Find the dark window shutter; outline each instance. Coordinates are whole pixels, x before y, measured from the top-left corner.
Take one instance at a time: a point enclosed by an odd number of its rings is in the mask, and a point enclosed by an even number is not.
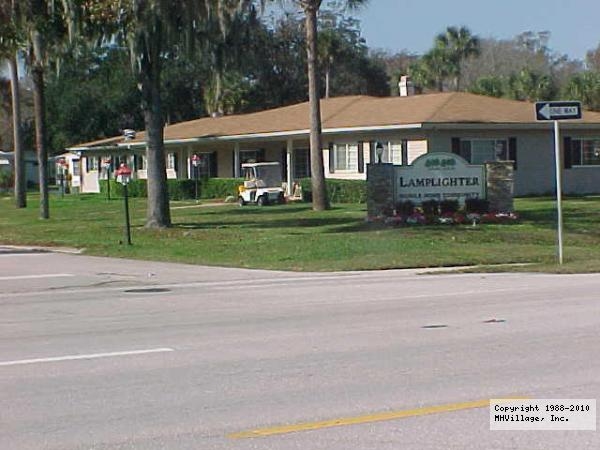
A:
[[[508,159],[514,161],[513,166],[513,167],[516,171],[517,167],[517,139],[514,137],[510,137],[508,143]]]
[[[364,173],[364,144],[362,141],[358,143],[358,172],[360,173]]]
[[[451,140],[451,149],[452,153],[453,153],[460,156],[461,154],[461,147],[460,138],[454,137]]]
[[[283,148],[280,153],[280,158],[282,178],[284,180],[287,182],[287,149]]]
[[[582,141],[578,139],[574,139],[576,140],[571,140],[571,157],[572,165],[581,165],[582,161]]]
[[[408,156],[408,142],[405,138],[401,142],[401,164],[404,165],[409,165]]]
[[[564,137],[563,142],[564,169],[570,169],[572,166],[572,141],[570,137]]]
[[[375,164],[376,162],[376,152],[375,154],[376,141],[370,141],[369,143],[370,147],[369,154],[369,160],[370,164]]]
[[[218,153],[215,151],[210,154],[209,161],[209,172],[208,176],[211,177],[218,177]]]
[[[329,145],[329,173],[334,173],[335,171],[335,161],[334,148],[334,144],[330,142]]]

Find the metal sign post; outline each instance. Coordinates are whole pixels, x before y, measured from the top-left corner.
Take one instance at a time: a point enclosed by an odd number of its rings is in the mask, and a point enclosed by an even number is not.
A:
[[[111,179],[110,178],[111,160],[109,159],[106,159],[102,160],[102,166],[105,171],[106,175],[107,183],[107,200],[111,200],[110,191],[110,183]]]
[[[559,120],[570,120],[582,118],[582,110],[580,102],[572,101],[558,101],[556,102],[538,102],[535,104],[536,120],[543,121],[552,120],[554,123],[554,149],[555,165],[556,187],[557,221],[557,229],[558,261],[561,266],[563,263],[563,225],[562,202],[562,182],[561,169],[560,146],[560,135]]]
[[[556,175],[556,187],[557,209],[557,224],[558,246],[558,261],[561,266],[563,263],[563,225],[562,202],[562,181],[561,172],[560,149],[560,138],[559,121],[555,119],[554,124],[555,169]]]
[[[124,202],[125,224],[125,241],[128,245],[132,245],[131,238],[128,195],[128,185],[131,180],[132,171],[126,164],[122,163],[115,173],[117,177],[117,181],[123,185],[124,193]]]

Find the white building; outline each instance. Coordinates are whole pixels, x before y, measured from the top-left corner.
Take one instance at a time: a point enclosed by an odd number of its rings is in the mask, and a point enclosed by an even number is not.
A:
[[[374,142],[384,142],[384,161],[407,165],[424,152],[451,151],[476,164],[492,160],[512,160],[515,165],[515,195],[545,194],[554,191],[554,153],[552,123],[535,121],[534,104],[458,92],[381,98],[362,96],[339,97],[322,100],[323,154],[326,177],[342,179],[366,179],[366,163],[375,162]],[[250,161],[280,161],[289,187],[297,179],[310,176],[309,137],[309,103],[295,105],[249,114],[204,118],[167,126],[164,131],[168,178],[189,178],[191,174],[191,158],[195,153],[202,158],[201,175],[212,177],[239,177],[241,164]],[[600,193],[600,113],[585,111],[582,119],[565,122],[561,125],[564,192],[568,194]],[[135,177],[146,178],[145,133],[140,131],[132,140],[119,137],[72,146],[68,151],[80,158],[82,192],[95,192],[99,191],[98,180],[104,176],[101,165],[103,158],[111,158],[114,167],[119,158],[124,159],[134,170]]]

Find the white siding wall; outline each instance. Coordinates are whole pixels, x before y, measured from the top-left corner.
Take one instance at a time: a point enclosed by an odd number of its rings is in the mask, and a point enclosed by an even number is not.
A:
[[[428,144],[427,140],[407,140],[408,163],[411,164],[417,158],[422,155],[427,153],[428,149]]]

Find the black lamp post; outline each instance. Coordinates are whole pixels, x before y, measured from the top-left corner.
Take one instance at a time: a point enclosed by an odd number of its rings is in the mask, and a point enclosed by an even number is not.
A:
[[[382,164],[382,158],[384,151],[384,147],[382,143],[381,142],[377,142],[375,147],[375,151],[377,156],[378,161],[377,162],[378,164]]]
[[[194,172],[195,186],[195,201],[198,202],[198,167],[200,163],[200,157],[196,154],[194,154],[191,159],[193,167]]]
[[[123,185],[124,191],[124,201],[125,223],[125,240],[128,245],[132,245],[131,239],[130,222],[129,214],[128,197],[128,185],[131,179],[132,171],[126,164],[122,163],[115,173],[117,177],[117,181]]]

